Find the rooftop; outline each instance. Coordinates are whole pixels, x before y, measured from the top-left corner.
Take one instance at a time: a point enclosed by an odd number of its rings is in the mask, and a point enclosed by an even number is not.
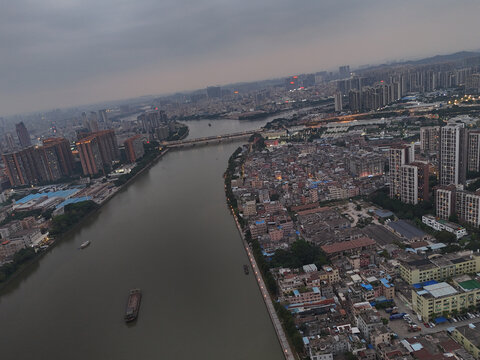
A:
[[[399,220],[397,221],[389,222],[388,225],[391,228],[395,231],[400,234],[407,239],[410,240],[420,237],[425,237],[426,233],[405,221],[403,220]]]
[[[478,348],[480,347],[480,329],[474,325],[472,324],[466,324],[468,325],[461,326],[456,328],[455,330],[457,331],[466,338],[475,346]]]
[[[453,295],[457,293],[457,290],[454,288],[449,284],[445,282],[441,282],[441,283],[429,285],[424,287],[424,290],[431,294],[434,298],[438,298],[446,296]]]
[[[31,200],[40,198],[44,196],[47,196],[48,198],[57,197],[68,198],[80,190],[78,189],[67,189],[69,190],[54,191],[50,192],[42,193],[31,194],[23,198],[16,201],[15,204],[23,204]]]
[[[469,280],[461,282],[460,282],[457,284],[465,290],[470,290],[479,289],[480,287],[480,282],[476,280]]]
[[[382,218],[387,218],[394,215],[391,211],[380,209],[378,209],[373,212],[378,216]]]
[[[328,254],[333,254],[339,252],[350,250],[367,246],[371,246],[376,244],[375,241],[367,237],[336,243],[329,245],[324,245],[321,247],[324,252]]]

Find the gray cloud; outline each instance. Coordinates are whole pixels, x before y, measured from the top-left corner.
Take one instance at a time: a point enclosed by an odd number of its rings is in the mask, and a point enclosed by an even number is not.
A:
[[[25,0],[7,1],[0,6],[0,113],[12,113],[112,99],[200,87],[215,83],[249,80],[298,72],[322,70],[343,64],[357,65],[390,59],[429,55],[480,47],[474,33],[480,6],[477,0],[433,0],[396,2],[381,0],[266,0],[262,1],[202,0],[140,0],[135,2],[120,0]]]

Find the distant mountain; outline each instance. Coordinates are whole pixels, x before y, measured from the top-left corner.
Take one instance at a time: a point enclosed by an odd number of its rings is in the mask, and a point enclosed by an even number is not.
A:
[[[408,61],[403,64],[410,64],[419,65],[436,63],[451,62],[459,61],[468,58],[480,56],[480,52],[464,51],[460,51],[462,52],[457,52],[452,54],[444,55],[438,55],[431,57],[413,61]]]
[[[358,67],[357,71],[363,72],[375,70],[381,68],[394,66],[411,65],[423,65],[444,63],[451,62],[459,62],[471,58],[480,57],[480,50],[478,51],[463,51],[445,55],[437,55],[430,57],[417,60],[393,61],[386,63],[374,65],[366,65]]]

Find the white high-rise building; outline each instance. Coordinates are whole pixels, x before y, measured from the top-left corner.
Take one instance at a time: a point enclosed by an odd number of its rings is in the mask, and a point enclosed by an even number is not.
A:
[[[390,197],[393,198],[400,198],[401,196],[402,171],[401,167],[410,163],[414,161],[414,145],[402,145],[400,146],[390,148],[389,153],[389,167]]]
[[[343,110],[342,93],[340,92],[336,92],[334,96],[335,110],[335,112],[340,112]]]
[[[427,127],[420,127],[420,148],[423,153],[429,152],[435,152],[439,150],[440,136],[440,126],[431,126]]]
[[[458,191],[456,194],[456,209],[458,217],[464,222],[476,227],[480,227],[480,196],[479,194],[463,191]]]
[[[403,203],[414,204],[418,204],[418,168],[413,165],[402,165],[401,168],[401,194],[400,198]]]
[[[468,172],[480,172],[480,131],[470,131],[468,134],[468,144],[467,167]]]
[[[440,178],[440,185],[444,185],[444,186],[452,184],[457,185],[465,182],[466,174],[466,161],[467,155],[466,132],[463,123],[451,123],[441,128],[440,151],[440,162],[439,166]]]

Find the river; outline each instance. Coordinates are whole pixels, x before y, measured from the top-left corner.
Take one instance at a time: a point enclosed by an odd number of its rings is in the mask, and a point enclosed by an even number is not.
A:
[[[137,178],[129,187],[118,194],[76,232],[56,246],[37,263],[7,285],[0,299],[0,347],[3,360],[48,359],[116,359],[136,359],[267,360],[282,359],[282,353],[268,314],[253,276],[244,274],[242,266],[248,261],[236,228],[225,203],[222,177],[229,156],[240,143],[236,142],[170,152],[148,171]],[[248,130],[269,120],[260,121],[240,122],[233,120],[203,120],[188,122],[191,138]],[[123,316],[129,288],[142,288],[143,296],[139,317],[132,327],[124,323]],[[79,244],[90,239],[91,245],[83,251],[78,250]]]

